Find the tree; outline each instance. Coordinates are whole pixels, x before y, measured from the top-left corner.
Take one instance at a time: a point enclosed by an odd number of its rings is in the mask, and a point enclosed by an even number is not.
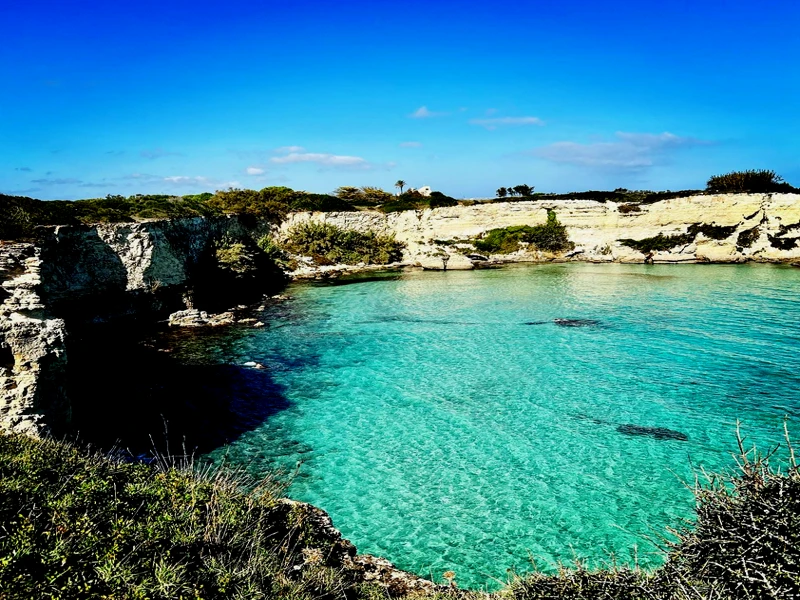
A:
[[[504,187],[497,188],[496,195],[501,198],[505,198],[508,194],[508,190]]]
[[[515,194],[522,196],[529,196],[533,193],[534,187],[524,184],[514,186],[513,190]]]
[[[406,182],[403,180],[399,180],[395,183],[395,187],[396,187],[400,189],[400,194],[404,193],[403,192],[403,188],[406,186]]]
[[[341,186],[334,191],[333,195],[341,199],[351,202],[357,201],[362,198],[363,194],[359,188],[354,186]]]

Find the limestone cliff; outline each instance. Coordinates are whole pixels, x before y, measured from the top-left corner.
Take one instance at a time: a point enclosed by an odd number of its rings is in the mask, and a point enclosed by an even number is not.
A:
[[[69,423],[70,411],[65,377],[71,330],[90,323],[127,317],[149,320],[192,304],[192,292],[204,283],[203,260],[224,235],[251,239],[271,229],[265,222],[245,226],[238,218],[219,217],[73,227],[43,227],[36,243],[0,243],[0,414],[0,429],[38,433]],[[489,257],[490,262],[560,260],[643,262],[646,255],[621,241],[680,235],[682,242],[652,256],[653,262],[800,262],[800,194],[732,194],[695,196],[630,207],[608,202],[569,200],[477,203],[473,205],[386,214],[374,211],[331,213],[298,213],[290,216],[275,233],[282,237],[297,223],[311,219],[330,222],[345,228],[391,233],[406,244],[404,261],[413,264],[441,269],[443,256],[448,258],[448,268],[468,268],[488,262],[469,258],[469,242],[493,228],[544,223],[550,209],[565,226],[576,249],[560,257],[533,250]],[[233,286],[206,283],[206,288],[215,288],[232,305],[238,303]]]
[[[519,225],[534,225],[546,222],[548,210],[554,210],[560,223],[567,226],[570,238],[577,248],[566,256],[571,259],[599,262],[644,262],[644,254],[625,245],[621,240],[685,234],[692,225],[726,227],[724,239],[716,239],[704,233],[695,233],[690,241],[666,251],[654,253],[653,262],[791,262],[800,260],[800,194],[725,194],[721,195],[700,195],[640,205],[633,210],[617,203],[576,200],[497,202],[386,214],[374,211],[355,213],[300,213],[293,215],[282,225],[281,231],[284,236],[292,226],[306,219],[323,220],[345,228],[392,233],[407,245],[405,260],[425,266],[441,266],[441,255],[449,254],[448,268],[473,268],[460,241],[474,239],[490,229]],[[521,252],[510,255],[494,256],[496,260],[509,261],[551,260],[555,257],[536,252]]]
[[[199,279],[198,268],[217,240],[226,235],[242,238],[258,234],[265,224],[253,229],[245,228],[237,218],[200,218],[127,224],[49,227],[42,228],[35,243],[0,243],[0,285],[2,289],[0,312],[0,429],[35,434],[64,431],[70,418],[66,370],[71,331],[96,323],[125,318],[151,320],[191,303],[192,292]]]

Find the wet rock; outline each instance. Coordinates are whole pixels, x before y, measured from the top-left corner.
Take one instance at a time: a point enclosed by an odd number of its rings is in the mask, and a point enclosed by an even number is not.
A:
[[[478,254],[470,254],[466,255],[467,258],[473,261],[488,261],[489,259],[488,257]]]
[[[248,361],[243,364],[243,366],[248,367],[259,370],[263,370],[267,368],[263,364],[253,361]]]
[[[632,424],[622,424],[617,427],[617,431],[623,434],[633,436],[646,436],[658,439],[670,439],[682,441],[688,441],[687,434],[666,428],[658,427],[649,427]]]
[[[196,309],[187,309],[189,310],[180,311],[173,313],[169,316],[168,323],[170,327],[187,327],[218,326],[230,325],[237,322],[234,313],[230,312],[225,312],[217,314],[210,314],[204,311],[200,311]]]

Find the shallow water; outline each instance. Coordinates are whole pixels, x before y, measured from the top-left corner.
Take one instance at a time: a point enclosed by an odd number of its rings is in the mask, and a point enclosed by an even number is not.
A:
[[[579,558],[597,566],[613,561],[654,566],[662,560],[652,541],[660,542],[667,526],[678,526],[692,514],[692,496],[685,486],[696,468],[715,470],[732,467],[736,419],[741,419],[746,438],[764,448],[781,441],[784,414],[796,420],[800,412],[800,304],[800,269],[759,265],[694,265],[664,266],[567,264],[466,272],[417,272],[349,285],[292,285],[290,302],[269,307],[262,316],[270,327],[234,332],[226,339],[202,337],[186,341],[177,351],[181,361],[238,364],[253,360],[265,364],[263,389],[254,377],[249,394],[279,408],[248,428],[230,446],[213,451],[208,458],[246,464],[255,472],[300,466],[288,495],[321,506],[361,552],[385,556],[402,568],[437,579],[451,569],[462,587],[496,587],[510,569],[529,571],[532,557],[541,569]]]

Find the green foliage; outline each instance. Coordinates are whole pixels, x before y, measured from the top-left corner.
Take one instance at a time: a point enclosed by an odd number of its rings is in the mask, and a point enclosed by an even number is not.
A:
[[[379,206],[379,210],[386,213],[410,210],[422,210],[429,207],[429,200],[418,192],[414,190],[409,190],[393,198]]]
[[[737,238],[737,247],[744,248],[749,248],[759,239],[761,232],[759,226],[752,227],[753,228],[740,232]]]
[[[314,257],[319,264],[328,263],[358,264],[362,262],[368,264],[386,264],[401,261],[404,244],[396,240],[393,235],[381,235],[372,231],[364,232],[353,230],[346,230],[331,224],[323,222],[308,221],[294,226],[288,236],[287,249],[295,253]]]
[[[733,171],[722,175],[712,176],[707,183],[707,191],[713,193],[757,193],[790,192],[796,190],[772,170],[747,170],[745,171]]]
[[[505,198],[508,194],[508,189],[505,187],[501,187],[497,189],[496,194],[498,198]]]
[[[375,206],[391,200],[395,197],[394,196],[380,188],[368,186],[359,187],[349,186],[343,186],[336,189],[333,193],[334,196],[349,203],[354,206]]]
[[[562,252],[570,249],[575,246],[569,241],[566,226],[559,223],[554,211],[548,211],[548,219],[545,224],[533,226],[521,225],[489,230],[482,238],[474,242],[475,248],[480,251],[495,254],[506,254],[514,252],[520,249],[523,243],[527,244],[537,249],[550,252]]]
[[[48,600],[77,598],[166,599],[281,598],[300,600],[386,600],[391,597],[425,600],[671,600],[790,599],[800,594],[800,473],[787,434],[788,458],[745,449],[739,436],[738,472],[703,476],[695,486],[696,522],[672,533],[666,564],[651,572],[629,567],[590,570],[580,563],[552,574],[538,572],[522,577],[513,576],[505,588],[492,595],[444,587],[432,593],[418,591],[407,596],[396,586],[391,595],[376,582],[363,582],[363,570],[347,570],[339,559],[347,548],[312,524],[320,520],[312,507],[280,501],[283,488],[272,480],[256,481],[241,472],[203,468],[161,460],[150,466],[82,452],[63,442],[0,434],[0,598],[11,600],[37,598]],[[444,578],[453,582],[453,572]]]
[[[338,211],[351,211],[356,209],[349,202],[333,196],[296,191],[286,187],[268,187],[258,191],[252,190],[232,189],[225,191],[218,191],[213,197],[208,200],[208,204],[224,213],[243,214],[249,214],[274,222],[280,222],[289,212],[306,211],[317,211],[321,212]]]
[[[271,480],[255,481],[240,473],[206,469],[194,471],[189,467],[162,463],[155,467],[84,454],[67,444],[0,434],[0,597],[53,599],[82,598],[168,599],[253,598],[339,598],[345,589],[354,595],[353,583],[327,563],[332,554],[332,542],[306,535],[304,508],[294,508],[277,500],[283,490]],[[305,558],[312,553],[320,560],[312,565]]]
[[[385,203],[378,207],[381,211],[388,213],[410,210],[423,210],[429,208],[433,209],[443,207],[455,206],[459,204],[457,200],[442,193],[437,191],[431,192],[430,196],[424,196],[415,190],[409,190]]]
[[[226,235],[216,244],[215,255],[218,266],[222,269],[237,275],[242,275],[254,273],[257,269],[257,248],[252,248],[252,242],[246,243],[241,240],[236,240]]]
[[[618,240],[622,244],[645,254],[661,251],[668,251],[675,247],[689,244],[696,240],[697,235],[702,234],[710,239],[721,240],[726,239],[734,233],[739,225],[725,226],[719,226],[711,224],[692,224],[687,229],[686,234],[666,235],[660,233],[653,237],[636,240],[627,238]],[[738,238],[741,242],[742,233]]]
[[[430,194],[428,203],[430,208],[433,209],[442,207],[446,207],[457,206],[459,201],[442,193],[437,191],[434,191]]]
[[[698,234],[702,233],[706,237],[716,240],[722,240],[726,239],[732,235],[739,225],[725,226],[721,226],[705,224],[694,224],[688,227],[687,233],[694,238]]]
[[[641,212],[641,208],[638,204],[629,203],[625,204],[618,205],[618,212],[621,214],[627,214],[637,212]]]
[[[668,251],[677,246],[690,244],[694,239],[694,236],[687,234],[669,235],[668,237],[660,233],[656,236],[639,240],[627,239],[620,239],[619,242],[626,246],[646,254],[659,251]]]

